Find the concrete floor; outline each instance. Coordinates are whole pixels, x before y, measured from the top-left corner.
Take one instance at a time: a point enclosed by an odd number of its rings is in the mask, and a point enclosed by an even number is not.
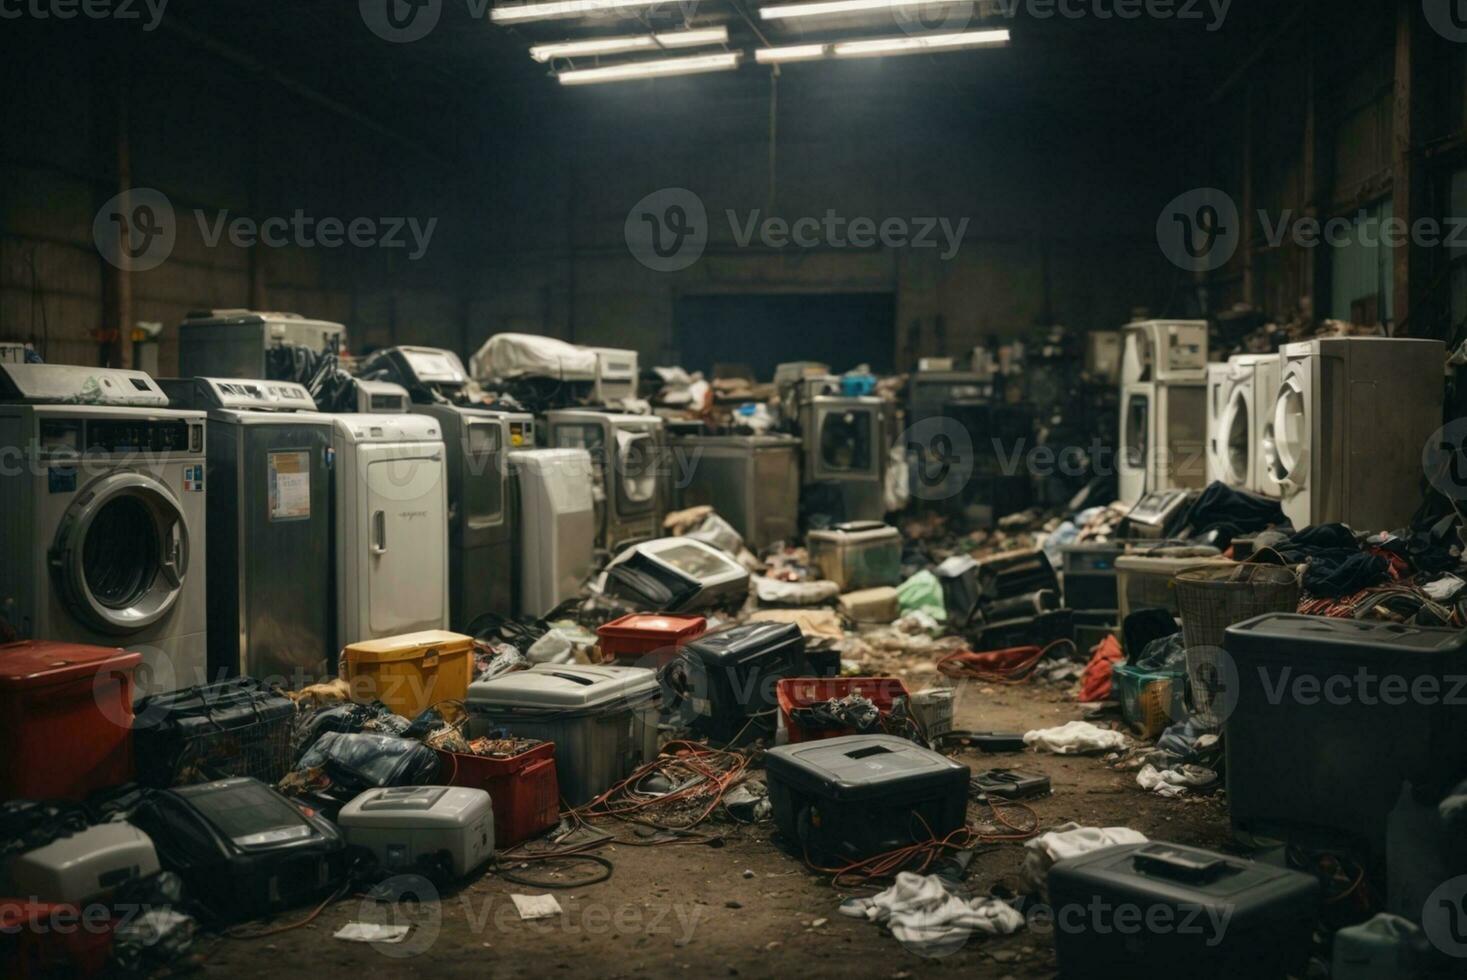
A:
[[[771,824],[734,828],[725,846],[609,847],[600,852],[616,864],[614,876],[603,884],[557,892],[563,915],[536,922],[520,921],[509,895],[540,892],[487,875],[434,905],[403,913],[400,922],[417,922],[404,945],[375,947],[331,938],[340,925],[382,913],[358,899],[339,901],[308,926],[257,940],[208,939],[202,946],[204,976],[269,975],[276,980],[351,976],[357,978],[547,977],[593,975],[609,980],[690,972],[714,976],[836,978],[935,975],[978,977],[1051,977],[1056,971],[1050,938],[1027,930],[1001,939],[972,939],[965,948],[936,959],[911,953],[877,925],[840,916],[835,908],[845,896],[770,842]],[[963,758],[976,770],[1001,766],[1029,768],[1050,774],[1054,795],[1033,804],[1045,827],[1072,820],[1088,825],[1133,827],[1151,837],[1217,848],[1228,847],[1227,816],[1219,800],[1169,801],[1145,793],[1136,786],[1134,773],[1111,771],[1100,759],[1030,754]],[[1081,716],[1080,708],[1057,686],[970,686],[959,696],[958,727],[975,730],[1018,730],[1056,725]],[[1013,887],[1022,861],[1022,845],[1004,843],[979,854],[969,881],[978,892],[1002,881]]]

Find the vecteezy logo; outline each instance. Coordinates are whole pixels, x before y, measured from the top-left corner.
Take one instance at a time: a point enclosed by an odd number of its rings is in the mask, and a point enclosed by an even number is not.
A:
[[[1212,188],[1201,188],[1182,194],[1167,205],[1157,222],[1157,241],[1168,259],[1182,269],[1192,272],[1208,272],[1222,267],[1233,257],[1241,239],[1241,221],[1235,202],[1223,191]]]
[[[177,223],[171,201],[161,192],[151,188],[132,188],[111,198],[97,211],[93,226],[94,241],[102,257],[114,267],[130,272],[147,271],[161,265],[170,255],[176,241]]]
[[[1454,420],[1441,428],[1428,440],[1423,450],[1423,469],[1432,487],[1451,500],[1467,500],[1467,418]]]
[[[957,3],[933,0],[929,2],[898,7],[893,11],[896,22],[903,31],[915,35],[960,31],[967,27],[975,17],[975,5],[972,1]]]
[[[1426,20],[1435,31],[1447,40],[1458,43],[1467,43],[1467,0],[1423,0],[1423,9]]]
[[[359,0],[360,14],[365,25],[377,36],[391,43],[406,43],[422,39],[436,27],[441,14],[442,0]]]
[[[403,874],[391,877],[372,887],[359,907],[356,922],[398,931],[407,926],[407,934],[400,938],[393,936],[371,943],[373,949],[385,956],[397,959],[412,958],[429,951],[435,944],[441,930],[442,914],[439,892],[429,879],[419,874]]]
[[[634,258],[647,268],[660,272],[673,272],[688,268],[700,258],[707,244],[709,227],[705,205],[696,194],[684,188],[664,188],[644,197],[629,211],[624,230],[626,242]]]
[[[935,501],[953,499],[965,490],[973,473],[975,456],[970,432],[955,419],[941,416],[923,419],[907,429],[895,444],[904,448],[908,461],[911,478],[909,482],[911,496],[920,500]]]
[[[1168,709],[1175,721],[1184,721],[1189,715],[1206,726],[1220,728],[1236,709],[1240,695],[1239,676],[1236,661],[1223,648],[1210,646],[1197,646],[1188,648],[1186,655],[1187,682],[1190,693],[1188,716],[1176,717],[1182,712],[1170,712],[1176,701],[1169,702]]]
[[[1422,927],[1430,941],[1442,952],[1449,956],[1457,958],[1467,958],[1467,874],[1446,881],[1430,894],[1422,911]]]

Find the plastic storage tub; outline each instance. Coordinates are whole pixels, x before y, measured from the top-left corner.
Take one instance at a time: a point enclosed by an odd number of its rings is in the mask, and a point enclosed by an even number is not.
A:
[[[239,776],[252,777],[273,785],[286,775],[292,764],[291,724],[295,714],[294,702],[254,679],[242,677],[146,698],[137,703],[133,735],[139,782],[161,789],[180,783]]]
[[[366,702],[378,700],[399,715],[410,718],[438,702],[463,700],[473,673],[473,640],[470,636],[439,630],[430,630],[350,644],[342,651],[343,675],[350,684],[354,700]]]
[[[1123,718],[1141,738],[1155,738],[1174,722],[1184,720],[1187,716],[1184,697],[1187,672],[1183,669],[1150,671],[1127,664],[1115,664],[1111,670],[1117,699],[1121,702]]]
[[[0,768],[0,800],[16,798],[81,800],[94,791],[132,781],[134,773],[132,743],[133,701],[133,674],[142,656],[122,649],[61,643],[27,641],[0,645],[0,744],[5,745],[10,764]]]
[[[819,570],[822,578],[836,583],[845,592],[883,586],[894,586],[901,581],[902,539],[897,529],[881,522],[862,521],[839,524],[829,529],[810,531],[807,537],[809,561]]]
[[[607,660],[634,661],[636,666],[659,667],[676,655],[677,649],[706,632],[706,619],[701,616],[681,616],[634,613],[606,623],[597,629],[601,654]]]
[[[480,756],[437,750],[442,763],[440,777],[450,785],[481,789],[489,793],[493,805],[496,846],[504,848],[531,838],[556,825],[559,821],[560,799],[554,744],[543,742],[517,755],[503,758]]]
[[[893,677],[821,678],[798,677],[778,680],[776,691],[781,723],[787,732],[790,744],[838,737],[853,734],[849,729],[838,728],[820,729],[805,729],[794,720],[791,713],[795,709],[856,694],[870,699],[883,715],[889,712],[897,698],[911,698],[902,680]]]
[[[1198,980],[1302,977],[1310,952],[1320,886],[1311,875],[1165,842],[1115,846],[1057,862],[1048,873],[1048,890],[1056,927],[1054,935],[1060,975],[1067,977],[1162,977],[1183,973]]]
[[[807,674],[803,633],[795,623],[751,623],[706,635],[684,646],[677,657],[660,672],[664,701],[674,722],[723,746],[775,733],[776,687],[779,679]]]
[[[857,735],[773,748],[765,756],[767,786],[777,828],[791,847],[817,861],[836,863],[867,858],[929,838],[945,838],[965,826],[970,776],[969,768],[940,754],[900,738],[886,735]]]
[[[655,671],[637,667],[539,664],[529,670],[510,673],[471,685],[467,697],[471,738],[498,727],[518,736],[554,742],[560,793],[571,806],[580,806],[608,790],[642,764],[656,757],[658,749],[659,688]]]
[[[1119,621],[1123,624],[1128,614],[1143,608],[1165,608],[1175,616],[1181,614],[1174,579],[1177,573],[1186,569],[1207,566],[1233,567],[1235,563],[1217,556],[1197,553],[1216,549],[1162,549],[1188,552],[1183,555],[1153,553],[1146,555],[1126,554],[1115,560],[1117,576],[1117,600],[1119,608]]]
[[[1387,819],[1407,781],[1425,798],[1440,799],[1467,774],[1467,713],[1458,704],[1460,679],[1467,674],[1467,631],[1272,613],[1228,628],[1223,645],[1236,698],[1225,713],[1228,809],[1236,832],[1325,847],[1359,847],[1369,856],[1385,858]]]
[[[362,793],[342,808],[336,820],[349,846],[365,848],[376,856],[379,867],[389,872],[404,872],[443,860],[446,869],[454,878],[462,878],[492,858],[495,842],[494,815],[489,795],[482,790],[453,786],[376,788]]]

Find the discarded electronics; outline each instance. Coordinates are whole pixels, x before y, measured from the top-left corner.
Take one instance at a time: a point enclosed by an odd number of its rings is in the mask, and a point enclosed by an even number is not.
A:
[[[1032,594],[1042,590],[1058,592],[1059,582],[1045,552],[1039,549],[1010,551],[986,557],[977,561],[977,580],[984,604]]]
[[[724,551],[689,537],[658,538],[632,546],[617,556],[606,569],[605,592],[638,604],[650,611],[676,612],[741,605],[749,593],[749,572]]]
[[[411,398],[406,388],[396,383],[359,378],[354,380],[355,390],[355,411],[359,413],[384,415],[405,414],[411,409]]]
[[[831,529],[811,531],[806,538],[810,563],[818,569],[822,578],[836,583],[843,592],[882,586],[894,586],[901,581],[902,538],[898,530],[880,521],[858,521],[835,525]]]
[[[780,679],[804,674],[806,667],[804,634],[795,623],[752,623],[703,636],[683,646],[676,658],[660,671],[664,705],[675,723],[719,744],[730,745],[773,734],[775,723],[773,713],[777,706],[776,686]]]
[[[962,828],[966,822],[970,775],[969,767],[904,739],[888,735],[856,735],[777,747],[768,751],[765,760],[768,789],[777,827],[789,845],[814,859],[834,862],[860,860],[931,839],[942,840]]]
[[[1056,927],[1055,945],[1061,975],[1068,977],[1170,975],[1182,968],[1189,977],[1224,980],[1241,977],[1280,978],[1303,975],[1309,957],[1320,889],[1314,876],[1176,844],[1153,842],[1110,847],[1057,862],[1048,872],[1048,890]]]
[[[1169,530],[1192,500],[1192,494],[1186,490],[1168,490],[1149,493],[1143,496],[1130,511],[1122,522],[1120,529],[1120,537],[1131,539],[1150,540],[1160,540],[1166,538]]]
[[[1063,591],[1066,607],[1077,610],[1114,612],[1118,609],[1116,560],[1126,552],[1124,546],[1117,543],[1079,543],[1062,546]]]
[[[803,482],[805,486],[827,483],[839,491],[844,519],[856,521],[880,521],[885,513],[885,487],[890,445],[886,404],[881,398],[819,395],[801,404],[800,427],[804,453]]]
[[[156,842],[162,867],[181,875],[189,895],[222,921],[247,921],[320,899],[335,887],[344,872],[344,844],[336,827],[314,811],[302,810],[273,789],[254,779],[237,778],[176,788],[151,795],[140,805],[133,819]]]
[[[242,309],[219,309],[189,312],[178,329],[180,375],[186,377],[213,377],[265,379],[286,376],[285,366],[291,359],[291,349],[302,349],[313,354],[344,353],[347,343],[346,329],[340,323],[306,318],[294,313],[253,311]]]
[[[596,356],[596,373],[592,396],[594,403],[605,405],[621,405],[638,397],[639,357],[637,351],[611,348],[591,347],[587,349]]]
[[[656,537],[667,509],[669,491],[665,477],[667,446],[663,419],[649,415],[635,415],[594,410],[552,410],[545,414],[548,443],[552,448],[585,450],[591,457],[596,491],[597,517],[596,547],[614,554],[629,545]]]
[[[591,486],[593,465],[586,450],[563,449],[559,450],[527,450],[515,453],[510,463],[516,478],[519,521],[519,568],[517,577],[520,614],[534,618],[544,616],[564,601],[577,595],[583,583],[591,575],[595,559],[596,516]]]
[[[489,794],[482,790],[457,787],[425,786],[372,789],[358,796],[340,811],[337,822],[349,845],[371,850],[382,870],[397,873],[435,868],[441,862],[453,878],[462,878],[492,858],[495,841],[494,816]]]
[[[114,822],[95,825],[20,854],[0,869],[0,889],[8,889],[6,893],[36,898],[40,901],[80,905],[108,894],[133,881],[156,873],[161,868],[155,846],[148,835],[130,823]]]
[[[540,664],[528,670],[509,673],[470,685],[466,704],[471,716],[468,734],[472,737],[487,729],[504,729],[517,736],[554,742],[561,793],[569,804],[576,807],[598,796],[658,753],[659,686],[655,671],[637,667]]]
[[[799,469],[800,439],[787,435],[772,434],[752,436],[681,436],[673,439],[677,475],[680,482],[680,507],[710,505],[736,529],[750,548],[758,552],[782,541],[795,541],[798,536],[800,482]]]

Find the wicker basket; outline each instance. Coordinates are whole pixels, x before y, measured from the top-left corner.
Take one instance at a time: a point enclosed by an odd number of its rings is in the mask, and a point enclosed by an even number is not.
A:
[[[1220,727],[1225,719],[1216,699],[1222,694],[1218,679],[1228,675],[1219,662],[1225,632],[1229,626],[1263,614],[1297,612],[1300,588],[1298,574],[1291,567],[1245,563],[1230,567],[1193,568],[1178,573],[1175,582],[1186,647],[1188,681],[1195,721],[1210,727]]]

